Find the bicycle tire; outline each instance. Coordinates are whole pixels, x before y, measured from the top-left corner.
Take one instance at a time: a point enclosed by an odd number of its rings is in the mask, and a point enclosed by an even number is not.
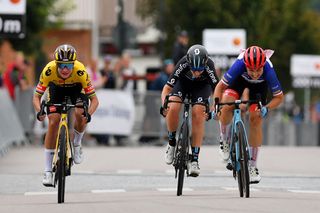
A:
[[[59,158],[57,171],[58,179],[57,177],[58,183],[58,203],[62,203],[64,202],[65,188],[66,161],[66,139],[67,141],[66,134],[66,130],[65,126],[62,126],[60,130],[59,139],[59,155],[58,153]]]
[[[245,133],[245,129],[242,123],[237,123],[239,132],[238,134],[239,138],[239,145],[240,157],[241,175],[242,189],[245,194],[245,196],[247,199],[250,195],[250,183],[248,165],[248,156],[249,156],[248,152],[247,141]],[[243,192],[242,195],[241,197],[243,197]]]
[[[177,193],[177,197],[178,196],[182,195],[184,179],[186,168],[187,161],[189,160],[188,149],[189,151],[189,132],[188,125],[184,122],[181,127],[178,140],[177,142],[176,149],[177,165],[176,163],[178,175]]]

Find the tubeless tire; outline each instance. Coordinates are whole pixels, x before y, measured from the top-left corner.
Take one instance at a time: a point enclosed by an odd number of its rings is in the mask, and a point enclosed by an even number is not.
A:
[[[248,198],[250,195],[250,181],[249,177],[248,160],[249,153],[248,155],[248,150],[246,137],[245,130],[244,126],[240,123],[237,124],[238,127],[237,127],[239,131],[239,146],[240,156],[241,176],[242,188],[243,190],[241,198],[242,196],[243,198],[243,191],[245,193],[245,197]]]
[[[57,171],[58,179],[57,177],[58,183],[58,203],[62,203],[64,202],[65,188],[65,181],[66,173],[65,175],[66,169],[66,139],[67,141],[66,135],[66,131],[65,126],[62,126],[60,131],[59,138],[59,152],[58,154],[59,158]]]
[[[188,127],[186,123],[183,123],[181,128],[180,131],[178,141],[176,147],[177,164],[178,177],[177,192],[177,196],[178,196],[182,195],[184,179],[186,169],[186,165],[189,159],[188,150],[189,152],[189,134]]]

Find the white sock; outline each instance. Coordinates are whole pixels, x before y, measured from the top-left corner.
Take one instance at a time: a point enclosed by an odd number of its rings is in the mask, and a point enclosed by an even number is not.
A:
[[[256,167],[257,165],[257,160],[259,149],[259,147],[254,147],[250,146],[251,156],[251,160],[249,162],[250,166]]]
[[[46,149],[45,147],[45,172],[52,172],[52,163],[55,150],[56,149]]]
[[[224,141],[229,141],[226,139],[228,139],[230,132],[230,128],[231,124],[230,123],[226,125],[222,125],[220,121],[219,120],[220,132],[220,138]]]
[[[81,146],[81,142],[84,134],[84,130],[83,132],[79,132],[76,130],[74,130],[74,146]]]

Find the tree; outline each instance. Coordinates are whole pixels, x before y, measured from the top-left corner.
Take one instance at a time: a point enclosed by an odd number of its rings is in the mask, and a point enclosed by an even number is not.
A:
[[[195,0],[191,1],[179,0],[164,0],[164,10],[159,10],[161,1],[153,0],[139,0],[138,11],[142,18],[153,18],[157,24],[163,22],[163,30],[166,34],[165,47],[166,48],[165,55],[170,56],[171,47],[175,37],[176,31],[180,29],[185,29],[190,33],[191,43],[202,43],[202,31],[207,28],[244,28],[247,33],[247,46],[255,44],[267,48],[274,49],[275,53],[272,60],[280,80],[285,90],[291,89],[291,79],[289,71],[290,61],[291,55],[295,53],[312,54],[320,54],[320,25],[319,27],[320,16],[315,9],[311,8],[315,1],[311,0],[302,1],[298,0],[283,0],[285,1],[271,0],[252,1],[242,0],[225,1],[223,0]]]

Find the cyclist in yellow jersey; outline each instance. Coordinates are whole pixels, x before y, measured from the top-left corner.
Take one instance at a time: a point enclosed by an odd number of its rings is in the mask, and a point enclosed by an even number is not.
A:
[[[81,141],[83,136],[86,125],[91,120],[91,116],[96,110],[99,103],[93,86],[83,64],[77,60],[76,51],[71,45],[65,44],[58,46],[54,53],[54,60],[48,63],[43,70],[40,76],[40,79],[33,97],[33,104],[37,114],[37,118],[39,121],[43,121],[46,115],[40,115],[41,101],[41,97],[48,88],[48,103],[58,104],[64,101],[66,96],[70,98],[72,104],[84,102],[90,103],[88,110],[89,118],[84,117],[84,110],[80,108],[75,108],[74,141],[73,139],[74,151],[74,163],[78,164],[83,161],[83,157],[81,145]],[[48,129],[45,139],[45,172],[43,182],[44,186],[53,186],[52,162],[55,148],[55,145],[59,123],[61,115],[61,108],[53,106],[49,106],[46,110],[49,122]]]

